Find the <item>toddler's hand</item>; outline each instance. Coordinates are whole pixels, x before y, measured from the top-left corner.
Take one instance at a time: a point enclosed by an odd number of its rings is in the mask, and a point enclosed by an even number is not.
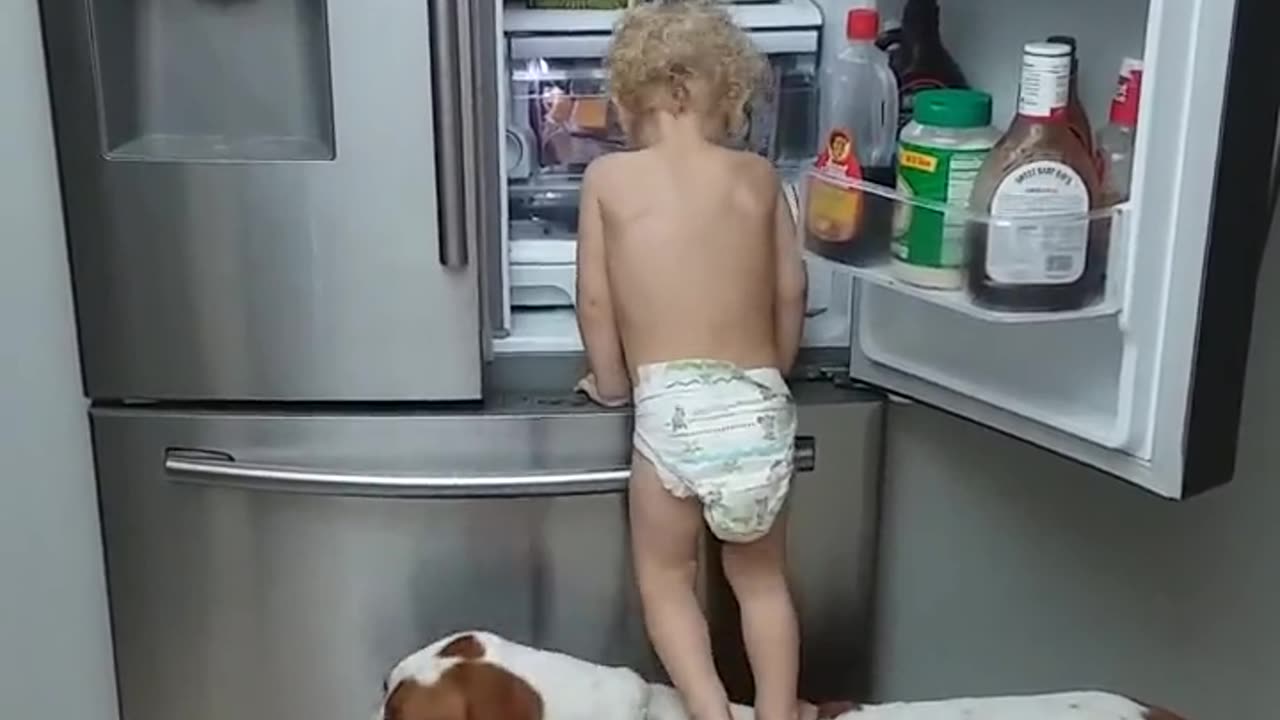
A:
[[[630,403],[630,397],[612,398],[606,398],[601,395],[596,385],[594,373],[588,373],[575,385],[575,391],[583,393],[593,402],[604,407],[611,408],[624,407]]]

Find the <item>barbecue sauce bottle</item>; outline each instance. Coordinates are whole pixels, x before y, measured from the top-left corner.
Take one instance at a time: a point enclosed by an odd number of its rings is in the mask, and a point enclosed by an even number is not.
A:
[[[1060,43],[1032,43],[1025,46],[1017,116],[1000,142],[994,148],[976,179],[970,207],[977,213],[991,215],[971,220],[968,230],[969,289],[976,304],[1003,311],[1066,311],[1083,308],[1101,297],[1104,286],[1110,227],[1104,220],[1089,220],[1088,213],[1099,205],[1100,184],[1094,158],[1071,130],[1069,122],[1071,47]]]
[[[1069,85],[1069,98],[1067,111],[1071,130],[1090,153],[1094,154],[1094,136],[1092,126],[1085,107],[1079,96],[1078,83],[1079,61],[1076,38],[1070,36],[1058,35],[1049,37],[1047,42],[1066,45],[1071,48],[1071,71]]]
[[[882,33],[877,42],[878,46],[889,53],[891,66],[899,82],[899,108],[898,129],[902,129],[913,117],[915,95],[920,91],[945,88],[964,89],[969,87],[963,72],[943,44],[940,31],[940,10],[938,0],[908,0],[903,12],[901,26]]]

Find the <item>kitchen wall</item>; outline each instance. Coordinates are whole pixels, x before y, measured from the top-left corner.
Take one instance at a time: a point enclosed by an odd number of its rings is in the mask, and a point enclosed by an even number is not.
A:
[[[0,419],[0,718],[13,719],[115,720],[116,710],[96,505],[85,406],[81,393],[69,288],[36,5],[33,0],[0,2]]]
[[[1280,338],[1280,233],[1274,231],[1263,269],[1235,481],[1227,487],[1182,504],[1167,502],[1009,439],[920,407],[894,408],[890,414],[875,664],[877,697],[914,698],[1087,687],[1107,688],[1166,704],[1196,720],[1276,718],[1274,686],[1280,672]]]

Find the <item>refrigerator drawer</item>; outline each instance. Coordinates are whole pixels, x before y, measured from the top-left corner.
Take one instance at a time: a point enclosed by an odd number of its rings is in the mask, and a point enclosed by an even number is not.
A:
[[[384,674],[397,659],[447,632],[476,627],[604,663],[630,666],[656,681],[663,675],[646,639],[629,558],[625,496],[629,447],[628,416],[569,405],[549,412],[362,415],[245,414],[97,408],[93,420],[121,706],[128,720],[223,720],[314,720],[368,717],[379,698]],[[873,465],[875,448],[851,447],[849,428],[858,423],[878,430],[878,403],[845,403],[804,411],[832,432],[817,473],[804,474],[793,511],[798,594],[815,659],[807,670],[826,696],[846,691],[861,670],[866,607],[874,473],[848,463],[854,452]],[[719,658],[740,657],[739,636],[713,617]],[[714,571],[704,579],[702,593],[711,608],[725,607],[726,591]],[[839,557],[843,571],[835,577],[818,571],[832,557]],[[730,686],[748,687],[741,670],[726,666]],[[831,538],[849,538],[833,551]]]
[[[477,626],[519,639],[655,674],[632,584],[625,528],[626,418],[585,414],[561,420],[486,416],[274,417],[97,410],[93,417],[119,686],[124,718],[131,720],[225,720],[309,720],[369,717],[391,663],[442,634]],[[452,498],[460,470],[508,481],[491,498]],[[534,480],[521,498],[520,476],[564,481],[563,494]],[[598,470],[595,483],[581,481],[582,468]],[[217,454],[190,452],[189,448],[219,449]]]

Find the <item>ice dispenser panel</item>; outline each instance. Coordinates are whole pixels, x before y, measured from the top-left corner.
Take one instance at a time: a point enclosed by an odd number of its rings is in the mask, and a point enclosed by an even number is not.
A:
[[[496,44],[482,4],[404,0],[42,0],[42,16],[87,388],[93,397],[199,400],[468,400],[480,396],[479,282],[482,212],[470,199],[500,195],[478,187],[490,174],[469,169],[489,163],[497,176],[496,136],[469,132],[479,124],[497,128]],[[461,101],[461,86],[479,86]]]
[[[94,70],[98,87],[103,154],[110,159],[135,160],[234,161],[332,160],[335,152],[326,0],[90,0]]]

